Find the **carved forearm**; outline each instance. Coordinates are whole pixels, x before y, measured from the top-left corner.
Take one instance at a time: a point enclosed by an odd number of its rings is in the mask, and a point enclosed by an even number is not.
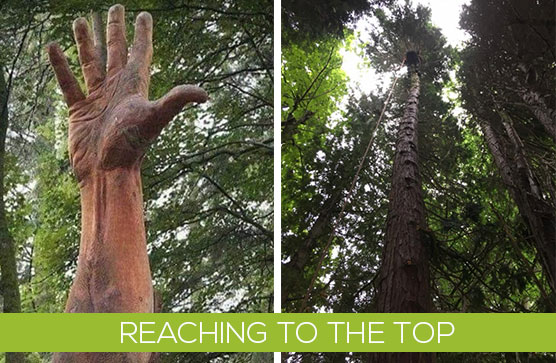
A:
[[[75,19],[74,31],[79,57],[88,93],[83,92],[60,47],[51,43],[47,48],[52,65],[68,107],[70,116],[69,139],[70,162],[81,187],[82,233],[77,271],[66,308],[66,312],[100,312],[151,313],[154,308],[152,283],[146,245],[140,167],[146,146],[158,136],[166,124],[189,102],[205,102],[209,96],[197,86],[177,86],[165,96],[155,102],[148,100],[148,91],[152,53],[152,17],[144,11],[137,16],[133,45],[129,53],[127,47],[124,8],[119,4],[109,9],[106,48],[101,43],[102,33],[99,29],[100,17],[95,18],[97,27],[93,38],[85,18]],[[148,362],[151,353],[63,353],[54,355],[54,362]]]
[[[146,246],[141,181],[138,167],[131,169],[117,169],[92,176],[81,189],[82,209],[82,228],[81,247],[75,286],[70,293],[66,310],[70,312],[85,312],[77,306],[85,306],[88,312],[153,312],[152,284]]]

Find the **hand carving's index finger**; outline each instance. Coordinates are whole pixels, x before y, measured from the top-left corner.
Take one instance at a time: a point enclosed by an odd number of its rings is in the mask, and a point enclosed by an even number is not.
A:
[[[103,77],[103,73],[99,58],[96,52],[89,28],[88,24],[85,18],[78,18],[73,22],[74,35],[78,49],[78,53],[82,68],[83,73],[87,87],[90,92],[96,88],[102,81]]]
[[[70,68],[67,60],[59,45],[55,43],[51,43],[47,45],[47,50],[48,56],[65,99],[66,103],[70,106],[79,101],[85,99],[85,97],[77,81]]]

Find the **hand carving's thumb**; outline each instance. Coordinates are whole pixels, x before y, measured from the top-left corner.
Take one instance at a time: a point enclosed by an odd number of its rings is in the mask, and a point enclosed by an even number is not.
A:
[[[189,85],[181,85],[174,88],[164,96],[158,100],[153,102],[153,111],[152,115],[141,128],[142,134],[147,140],[151,140],[157,137],[164,127],[172,120],[174,116],[178,114],[185,105],[192,102],[203,103],[208,100],[208,94],[200,87]]]
[[[176,87],[175,87],[163,97],[155,102],[155,109],[158,116],[167,123],[189,102],[204,103],[208,98],[207,93],[200,87],[189,85],[181,85]]]

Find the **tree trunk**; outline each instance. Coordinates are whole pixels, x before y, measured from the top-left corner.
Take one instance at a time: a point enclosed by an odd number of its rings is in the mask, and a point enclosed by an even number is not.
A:
[[[516,83],[516,89],[518,94],[529,109],[540,122],[551,137],[556,143],[556,111],[548,107],[547,106],[542,96],[536,91],[532,89],[533,85],[535,84],[537,72],[532,67],[528,67],[523,63],[519,63],[518,67],[525,76],[525,82],[520,82],[517,77],[513,78]]]
[[[515,202],[532,238],[538,256],[552,291],[556,293],[556,214],[553,208],[545,201],[524,153],[523,147],[519,137],[509,122],[508,117],[503,111],[499,111],[504,127],[512,146],[511,160],[508,155],[510,154],[500,137],[488,122],[482,122],[481,127],[490,150],[504,182],[508,187],[511,195]]]
[[[408,99],[404,115],[400,123],[394,160],[392,185],[389,197],[389,206],[382,263],[377,283],[377,313],[423,313],[431,311],[431,303],[429,274],[429,248],[426,244],[426,230],[425,211],[421,188],[421,182],[418,164],[418,103],[420,88],[420,80],[414,64],[409,69],[410,86]],[[375,362],[408,363],[413,362],[428,363],[434,361],[434,355],[430,353],[375,353],[370,355],[370,361]]]
[[[552,110],[546,106],[545,102],[539,94],[531,90],[523,89],[519,91],[520,98],[521,97],[530,110],[541,123],[544,127],[547,132],[552,138],[556,143],[556,111]]]
[[[493,156],[494,161],[498,168],[504,183],[513,190],[514,186],[512,179],[513,177],[513,173],[504,155],[505,153],[499,140],[498,137],[488,122],[481,122],[480,125],[486,140],[488,146]]]
[[[16,262],[16,250],[13,238],[10,234],[6,217],[6,213],[4,196],[5,192],[4,187],[6,139],[9,122],[8,109],[9,89],[8,91],[3,71],[4,67],[0,63],[0,170],[0,288],[3,298],[3,313],[21,313],[21,305]],[[23,353],[6,353],[6,363],[17,363],[25,361]]]

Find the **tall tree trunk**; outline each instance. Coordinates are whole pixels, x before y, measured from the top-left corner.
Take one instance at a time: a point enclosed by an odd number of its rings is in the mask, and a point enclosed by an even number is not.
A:
[[[498,111],[512,147],[510,152],[499,135],[488,122],[482,122],[481,127],[490,150],[504,182],[507,186],[531,235],[536,251],[552,291],[556,293],[556,214],[553,208],[545,201],[524,153],[522,142],[509,122],[508,117],[503,111]]]
[[[486,140],[488,146],[493,156],[494,161],[498,168],[504,183],[505,184],[513,189],[513,173],[509,164],[505,157],[505,153],[498,136],[494,131],[491,126],[488,122],[481,122],[480,125]]]
[[[540,95],[534,91],[525,89],[518,90],[520,96],[531,111],[544,127],[547,132],[552,138],[556,143],[556,111],[553,110],[547,107],[544,101]]]
[[[421,188],[421,181],[418,163],[418,104],[420,88],[420,81],[415,65],[408,67],[410,83],[409,94],[405,112],[399,127],[394,160],[392,185],[389,197],[389,206],[382,263],[377,284],[377,313],[423,313],[431,311],[429,260],[429,249],[426,238],[426,230],[425,211]],[[407,363],[411,362],[428,363],[436,360],[432,353],[376,353],[369,356],[372,362]]]
[[[529,109],[540,122],[542,124],[546,131],[556,143],[556,111],[548,107],[545,102],[543,97],[536,91],[533,88],[537,78],[535,69],[531,67],[527,67],[525,63],[519,62],[518,67],[525,76],[524,78],[525,82],[520,82],[517,77],[512,78],[516,84],[516,89],[518,94]]]
[[[8,111],[9,91],[5,80],[3,71],[4,67],[0,63],[0,170],[0,288],[3,298],[3,313],[17,313],[21,312],[21,305],[19,288],[17,271],[16,252],[14,241],[9,231],[6,216],[5,202],[4,198],[5,192],[4,186],[5,164],[6,139],[9,122]],[[25,361],[23,353],[6,353],[6,363],[17,363]]]

